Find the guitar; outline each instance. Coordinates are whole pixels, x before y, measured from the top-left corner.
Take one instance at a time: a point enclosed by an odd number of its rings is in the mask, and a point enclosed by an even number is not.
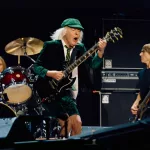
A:
[[[131,120],[131,122],[135,122],[142,119],[143,116],[147,109],[147,105],[150,100],[150,91],[149,91],[144,99],[139,105],[137,113]]]
[[[56,96],[60,94],[63,90],[70,88],[71,88],[74,83],[76,79],[76,77],[72,78],[71,75],[72,71],[78,66],[82,63],[88,58],[95,52],[98,50],[98,43],[97,43],[92,47],[76,60],[64,70],[63,69],[64,76],[61,80],[57,81],[58,80],[52,79],[44,82],[48,82],[48,86],[44,88],[48,90],[48,93],[42,97],[49,97],[51,99],[55,99]],[[112,41],[114,43],[116,38],[117,41],[118,39],[123,37],[122,35],[122,31],[119,27],[115,27],[115,28],[111,30],[112,31],[106,33],[106,35],[102,38],[105,39],[108,43],[108,41]],[[41,90],[41,88],[40,87],[37,91]]]

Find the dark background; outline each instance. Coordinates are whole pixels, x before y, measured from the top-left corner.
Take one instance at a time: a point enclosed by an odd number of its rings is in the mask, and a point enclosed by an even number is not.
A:
[[[91,2],[81,1],[79,4],[77,1],[73,2],[49,1],[27,1],[16,1],[7,1],[2,2],[0,8],[0,19],[1,23],[0,27],[1,39],[0,50],[1,48],[0,54],[6,59],[8,66],[12,66],[17,65],[18,61],[17,57],[12,55],[6,54],[5,50],[5,46],[10,42],[18,38],[25,37],[34,37],[39,39],[43,41],[50,40],[49,36],[57,29],[59,28],[63,20],[70,17],[78,18],[81,22],[85,29],[84,34],[84,42],[87,48],[89,48],[101,37],[105,35],[107,31],[111,31],[109,30],[118,25],[123,31],[124,35],[124,39],[116,44],[116,46],[121,46],[118,48],[109,46],[107,51],[106,56],[109,57],[109,53],[113,51],[115,53],[112,55],[123,55],[130,52],[131,56],[137,56],[136,54],[138,54],[143,44],[149,42],[145,38],[145,34],[149,36],[148,33],[149,26],[149,22],[145,22],[149,19],[149,10],[147,1],[139,2],[132,2],[126,1],[121,2],[117,1],[112,2],[106,1],[105,2],[99,1],[95,1]],[[138,57],[136,59],[137,64],[131,64],[135,66],[125,66],[125,57],[121,59],[122,57],[115,59],[121,62],[118,66],[127,67],[141,67],[139,61]],[[28,67],[31,62],[27,58],[21,57],[21,65],[24,67]],[[140,42],[136,40],[137,36],[139,36]],[[131,21],[136,19],[144,21]],[[30,56],[35,59],[38,56]],[[116,63],[114,67],[117,67]]]
[[[123,39],[119,39],[116,43],[109,43],[105,52],[105,59],[112,59],[112,63],[113,67],[132,68],[142,68],[143,66],[140,62],[139,53],[143,45],[144,44],[149,42],[150,24],[150,15],[149,6],[150,2],[148,0],[138,2],[129,0],[123,1],[65,1],[58,1],[22,0],[18,0],[10,1],[6,0],[1,2],[0,9],[0,55],[3,56],[6,61],[8,67],[11,66],[18,66],[18,60],[17,56],[12,55],[5,53],[5,46],[10,42],[18,38],[27,37],[34,37],[44,41],[50,40],[50,36],[55,30],[59,28],[63,20],[71,17],[79,19],[85,29],[84,32],[84,39],[83,41],[88,49],[96,43],[99,37],[103,37],[108,31],[117,26],[121,28],[123,32]],[[83,119],[83,125],[99,125],[100,112],[99,101],[99,96],[92,93],[92,91],[86,92],[88,93],[83,93],[78,101],[79,107],[80,112]],[[96,70],[94,73],[94,82],[93,89],[100,90],[101,85],[101,81],[100,70]],[[33,62],[23,55],[21,58],[21,66],[25,68],[29,67]],[[38,55],[29,56],[35,60]]]

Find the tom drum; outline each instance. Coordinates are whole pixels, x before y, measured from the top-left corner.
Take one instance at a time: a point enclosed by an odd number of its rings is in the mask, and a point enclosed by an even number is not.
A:
[[[27,77],[25,68],[24,68],[20,66],[16,66],[14,67],[10,67],[6,69],[2,72],[1,77],[2,91],[5,96],[5,99],[7,103],[12,104],[20,104],[25,102],[30,99],[30,98],[32,94],[32,89],[29,84],[29,81]]]

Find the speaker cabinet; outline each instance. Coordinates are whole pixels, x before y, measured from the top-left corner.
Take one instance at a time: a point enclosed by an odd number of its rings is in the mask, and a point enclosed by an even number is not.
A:
[[[131,115],[130,109],[132,105],[136,98],[137,94],[136,92],[114,92],[110,93],[104,92],[106,93],[100,93],[100,125],[103,126],[112,126],[127,123],[129,122],[129,118],[130,118],[132,114]]]

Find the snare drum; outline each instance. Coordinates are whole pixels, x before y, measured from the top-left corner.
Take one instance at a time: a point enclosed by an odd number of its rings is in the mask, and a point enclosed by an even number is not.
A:
[[[7,118],[16,117],[17,116],[15,111],[9,106],[8,105],[1,102],[0,103],[0,118]]]
[[[25,102],[30,99],[30,98],[32,94],[32,90],[29,84],[29,81],[26,75],[26,71],[23,67],[19,66],[14,66],[16,67],[10,67],[4,70],[2,73],[1,81],[3,94],[8,95],[5,97],[7,97],[5,101],[10,104],[20,104]]]

